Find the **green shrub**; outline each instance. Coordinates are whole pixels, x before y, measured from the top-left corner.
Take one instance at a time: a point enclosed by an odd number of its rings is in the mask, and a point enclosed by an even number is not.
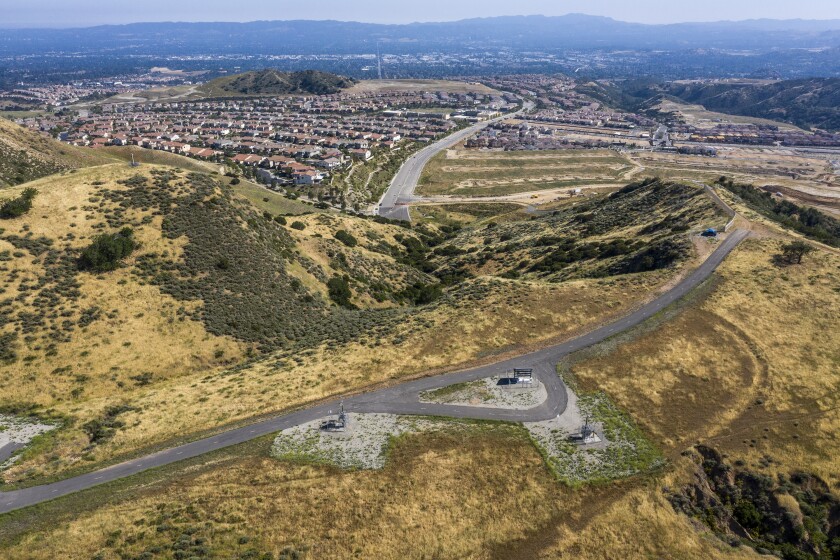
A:
[[[336,275],[329,280],[327,284],[330,298],[337,304],[343,307],[350,308],[356,307],[349,301],[352,295],[349,285],[349,278],[346,276],[338,276]]]
[[[23,190],[21,195],[15,198],[4,201],[0,207],[0,218],[7,219],[15,218],[24,214],[30,210],[32,206],[32,201],[37,193],[36,189],[30,187]]]
[[[355,247],[358,243],[357,239],[350,233],[345,230],[339,230],[335,233],[334,237],[349,247]]]
[[[291,228],[298,230],[304,230],[306,226],[303,222],[299,221],[296,221],[291,224]]]
[[[102,418],[91,420],[82,425],[82,429],[88,436],[91,446],[108,441],[113,437],[118,429],[123,427],[124,423],[117,419],[119,415],[136,409],[126,405],[120,405],[116,406],[111,406],[106,409]]]
[[[133,236],[133,231],[127,227],[116,233],[98,235],[90,245],[84,249],[79,259],[79,267],[83,270],[88,270],[96,272],[101,272],[113,270],[117,268],[121,260],[133,252],[139,245]]]
[[[17,338],[17,333],[7,333],[0,335],[0,363],[11,363],[17,360],[17,354],[15,350],[15,342]]]

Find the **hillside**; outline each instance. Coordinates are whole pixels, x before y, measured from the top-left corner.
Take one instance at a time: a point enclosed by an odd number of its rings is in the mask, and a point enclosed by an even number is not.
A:
[[[59,427],[41,438],[1,474],[6,485],[26,484],[85,471],[258,417],[434,370],[490,360],[578,333],[632,309],[685,270],[697,254],[715,246],[693,234],[726,221],[701,188],[662,180],[643,179],[607,195],[563,199],[546,215],[532,216],[509,205],[452,208],[448,219],[409,225],[331,212],[279,215],[260,210],[221,177],[162,165],[116,163],[48,177],[2,191],[2,199],[36,188],[30,211],[0,222],[0,410],[54,420]],[[394,438],[382,471],[350,470],[269,458],[264,438],[15,513],[0,525],[0,539],[9,558],[101,558],[166,556],[308,558],[439,556],[441,550],[464,556],[552,558],[569,554],[598,559],[606,549],[627,557],[754,558],[746,545],[802,554],[837,538],[836,461],[837,256],[817,251],[798,266],[780,267],[770,259],[782,243],[759,237],[736,250],[711,280],[649,322],[563,360],[559,370],[580,395],[606,394],[642,428],[669,461],[661,470],[609,485],[570,488],[558,482],[521,426],[466,421],[454,429]],[[115,267],[92,271],[83,265],[100,234],[136,241]],[[752,522],[750,539],[732,532],[732,518]],[[348,508],[337,538],[334,513],[324,502]],[[539,531],[524,530],[520,520],[527,517]]]
[[[59,500],[10,518],[0,535],[8,540],[8,558],[160,557],[172,550],[213,557],[332,558],[360,557],[403,558],[435,557],[436,551],[466,557],[603,559],[605,550],[623,557],[748,560],[763,557],[830,559],[838,544],[837,390],[838,257],[820,251],[800,266],[779,268],[767,257],[778,250],[778,240],[755,239],[733,252],[710,283],[646,324],[565,359],[559,370],[578,392],[604,391],[635,419],[669,459],[664,469],[630,480],[571,488],[557,482],[522,428],[508,424],[471,422],[465,428],[394,437],[383,470],[344,470],[321,464],[280,461],[267,456],[268,438],[145,474],[134,481]],[[145,426],[164,396],[137,412],[125,413],[126,424],[117,437]],[[244,369],[227,376],[227,401],[238,401],[254,373]],[[580,283],[574,291],[553,294],[570,303],[587,296]],[[527,292],[506,281],[506,298],[525,299]],[[165,392],[171,407],[178,407],[184,385]],[[218,388],[216,377],[196,382],[206,396]],[[350,514],[339,519],[326,505],[338,504]],[[260,388],[272,387],[287,376],[261,379]],[[499,305],[494,321],[503,326],[507,310]],[[480,319],[475,307],[462,310]]]
[[[689,103],[700,104],[709,110],[738,115],[764,118],[786,122],[808,129],[816,128],[832,131],[840,131],[840,79],[813,79],[782,81],[764,85],[737,85],[710,83],[672,83],[666,88],[667,93]]]
[[[195,368],[227,364],[239,354],[264,349],[312,347],[330,339],[346,340],[378,324],[388,325],[387,315],[363,309],[399,305],[394,294],[417,282],[433,282],[419,271],[394,262],[391,235],[370,231],[383,228],[372,223],[346,227],[361,239],[352,250],[332,235],[309,240],[316,230],[341,229],[341,219],[323,215],[297,218],[303,233],[259,211],[213,177],[165,167],[115,164],[78,171],[71,180],[58,176],[28,184],[38,190],[32,210],[23,216],[0,222],[0,252],[4,274],[2,320],[4,366],[39,373],[61,370],[71,389],[80,383],[76,396],[82,394],[86,380],[75,380],[68,365],[83,352],[87,378],[125,369],[127,375],[141,369],[150,377],[181,375]],[[141,248],[113,272],[93,274],[80,270],[76,259],[96,235],[118,231],[129,226]],[[50,391],[42,391],[39,383],[4,388],[4,398],[32,403],[68,398],[62,383],[52,380]],[[339,275],[346,277],[351,293],[346,309],[330,306],[328,280]],[[165,347],[164,359],[145,364],[145,354]],[[114,374],[112,382],[131,383]],[[7,191],[14,196],[20,188]]]
[[[55,173],[72,169],[112,162],[112,158],[96,152],[62,144],[0,117],[0,187],[19,184]]]
[[[772,82],[739,83],[682,81],[667,83],[659,83],[651,79],[642,79],[612,82],[582,82],[575,87],[577,91],[607,105],[630,111],[655,113],[663,99],[702,106],[709,111],[733,115],[765,119],[792,124],[805,129],[817,128],[830,131],[840,131],[840,78],[813,78]]]
[[[352,79],[320,71],[310,70],[291,72],[283,72],[273,69],[267,69],[218,78],[199,87],[199,91],[209,96],[244,95],[269,95],[312,94],[316,95],[333,94],[352,86],[356,81]]]
[[[536,279],[555,282],[571,279],[614,276],[669,268],[689,257],[692,251],[688,232],[696,233],[707,227],[721,227],[726,221],[700,189],[680,184],[649,179],[629,185],[606,197],[600,197],[567,206],[548,215],[526,221],[492,222],[465,230],[436,249],[433,260],[449,275],[459,277],[477,274],[494,274],[512,278]]]
[[[2,258],[0,403],[5,410],[33,411],[62,419],[65,426],[5,473],[6,480],[25,480],[119,457],[172,439],[405,375],[466,362],[499,350],[548,340],[621,312],[669,278],[673,270],[692,253],[679,227],[701,227],[708,209],[696,189],[674,190],[646,183],[628,205],[601,198],[590,201],[592,212],[606,217],[627,214],[627,221],[588,237],[585,246],[632,230],[631,221],[658,223],[680,206],[686,207],[666,223],[680,250],[667,252],[667,260],[640,267],[650,243],[666,242],[664,232],[647,234],[616,258],[581,259],[574,272],[523,270],[516,281],[501,253],[504,244],[522,244],[512,250],[518,261],[568,248],[567,238],[578,230],[572,211],[532,220],[526,214],[500,218],[494,229],[506,241],[484,245],[488,219],[467,227],[427,224],[408,227],[354,216],[320,213],[281,216],[262,211],[216,176],[148,164],[133,168],[120,162],[50,177],[26,184],[38,191],[29,213],[0,222],[0,254]],[[80,268],[80,254],[101,234],[115,235],[127,226],[138,246],[112,270],[94,273]],[[83,428],[89,422],[119,423],[110,437],[94,440]],[[448,261],[446,255],[459,244],[468,249]],[[290,381],[277,384],[265,382],[277,374]],[[505,328],[492,318],[498,311],[505,315]],[[237,399],[227,398],[235,380]],[[486,267],[469,259],[486,256]],[[654,213],[645,205],[659,200]],[[471,248],[478,244],[494,255]],[[24,188],[9,189],[10,198]],[[520,237],[506,239],[508,229]]]

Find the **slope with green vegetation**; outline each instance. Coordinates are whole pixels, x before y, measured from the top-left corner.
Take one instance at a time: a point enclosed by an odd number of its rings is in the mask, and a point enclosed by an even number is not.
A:
[[[835,247],[840,247],[840,221],[813,208],[801,206],[787,200],[776,198],[771,193],[764,190],[758,189],[751,185],[736,183],[732,180],[722,176],[716,183],[738,197],[750,208],[760,213],[768,218],[810,238]]]
[[[790,123],[808,129],[817,128],[832,131],[840,130],[840,78],[813,78],[807,79],[783,81],[760,85],[738,85],[722,83],[672,83],[664,92],[686,102],[703,105],[708,110],[745,116],[765,118]]]
[[[699,188],[680,184],[648,179],[627,186],[612,194],[583,201],[556,211],[547,216],[497,223],[493,221],[465,229],[455,237],[435,248],[432,262],[441,267],[440,277],[457,277],[491,273],[510,278],[525,278],[555,281],[577,278],[603,277],[656,270],[670,267],[690,255],[691,248],[687,233],[722,224],[723,218]]]
[[[218,78],[200,86],[199,91],[209,96],[245,96],[304,94],[326,95],[340,92],[356,83],[354,79],[329,73],[313,70],[309,70],[293,72],[283,72],[273,69],[267,69]]]
[[[620,82],[603,81],[582,83],[576,86],[577,91],[610,106],[634,112],[652,111],[665,98],[685,103],[701,105],[710,111],[735,115],[773,120],[792,124],[805,129],[840,130],[840,78],[810,78],[766,83],[686,82],[658,83],[651,80],[631,80]]]

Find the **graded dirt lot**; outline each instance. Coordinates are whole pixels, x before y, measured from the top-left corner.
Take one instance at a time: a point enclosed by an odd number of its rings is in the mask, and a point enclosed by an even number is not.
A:
[[[431,160],[421,177],[418,193],[426,196],[445,195],[460,197],[500,196],[533,191],[598,186],[616,186],[626,182],[627,176],[637,167],[622,155],[610,150],[566,150],[531,152],[525,151],[512,152],[455,148],[443,152]]]
[[[799,203],[815,207],[834,214],[840,213],[840,177],[831,164],[831,159],[840,159],[840,155],[834,156],[782,147],[748,147],[718,146],[717,157],[708,157],[658,152],[633,152],[629,158],[642,169],[638,172],[640,176],[654,176],[675,180],[685,180],[714,181],[722,175],[735,178],[738,182],[754,184],[772,192],[779,192]]]

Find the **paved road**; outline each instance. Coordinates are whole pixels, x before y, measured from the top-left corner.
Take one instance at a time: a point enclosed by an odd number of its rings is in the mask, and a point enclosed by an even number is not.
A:
[[[478,123],[454,133],[426,147],[414,154],[405,161],[392,180],[388,189],[383,195],[378,204],[377,209],[378,215],[388,218],[410,221],[408,203],[414,200],[414,192],[423,169],[432,157],[473,135],[490,124],[513,117],[534,107],[531,101],[524,101],[522,110]]]
[[[616,334],[636,326],[687,294],[708,277],[731,251],[749,234],[745,230],[734,230],[704,263],[669,291],[630,314],[570,341],[490,365],[406,382],[396,386],[346,398],[344,402],[346,410],[354,412],[375,412],[518,421],[537,421],[550,419],[563,413],[567,405],[566,387],[555,372],[556,363],[566,355],[602,341]],[[0,494],[0,514],[42,502],[184,459],[194,457],[321,418],[337,410],[338,402],[332,401],[169,449],[90,473],[49,484]],[[418,392],[462,382],[476,380],[510,370],[514,367],[532,367],[536,376],[547,388],[548,397],[542,405],[526,410],[515,410],[423,403],[418,398]]]
[[[10,442],[0,447],[0,464],[1,464],[10,458],[15,451],[25,446],[20,443],[14,442]]]

